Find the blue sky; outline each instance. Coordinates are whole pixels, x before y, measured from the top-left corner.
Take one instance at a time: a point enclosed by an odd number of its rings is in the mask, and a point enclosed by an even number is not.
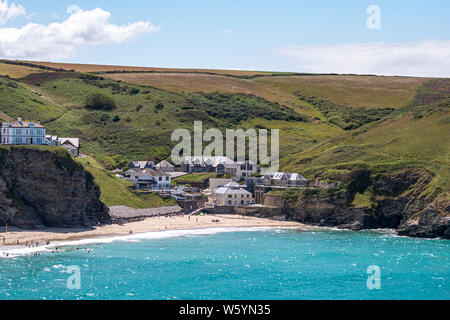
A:
[[[4,22],[0,29],[0,56],[8,58],[30,59],[85,63],[166,67],[213,68],[319,72],[344,72],[391,74],[431,75],[450,76],[441,69],[450,69],[450,0],[418,1],[365,1],[361,0],[283,1],[132,1],[50,1],[14,0],[7,3],[23,6],[26,12]],[[104,41],[85,39],[73,44],[66,38],[60,40],[48,39],[45,47],[35,52],[23,45],[23,49],[17,50],[26,40],[17,40],[11,28],[19,30],[31,22],[46,27],[53,22],[62,23],[71,16],[65,11],[71,5],[75,5],[85,12],[98,8],[111,14],[108,24],[120,26],[141,22],[150,22],[154,30],[146,26],[136,26],[136,30],[124,32],[124,41],[117,41],[112,33],[105,35],[104,30],[98,31]],[[365,24],[369,16],[365,11],[369,5],[377,5],[381,11],[381,30],[369,30]],[[25,38],[32,43],[46,38],[30,30]],[[51,34],[41,31],[48,37],[64,37],[59,30]],[[1,33],[10,36],[13,40],[1,42]],[[58,52],[60,46],[68,46],[64,52]]]

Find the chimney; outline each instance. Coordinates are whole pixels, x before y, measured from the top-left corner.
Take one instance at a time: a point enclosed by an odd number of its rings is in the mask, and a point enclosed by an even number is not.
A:
[[[20,115],[18,118],[18,122],[21,123],[22,122],[22,118]]]
[[[41,122],[40,119],[39,121],[38,119],[37,124],[39,124],[40,126]]]

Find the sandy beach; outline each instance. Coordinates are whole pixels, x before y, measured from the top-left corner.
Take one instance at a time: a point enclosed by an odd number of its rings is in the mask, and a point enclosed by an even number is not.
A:
[[[186,216],[162,217],[151,217],[141,221],[126,223],[122,225],[114,224],[96,227],[89,229],[73,229],[51,228],[36,230],[22,230],[10,227],[6,234],[4,227],[0,227],[0,247],[6,248],[9,246],[23,246],[28,242],[44,244],[48,241],[52,242],[57,241],[72,241],[76,240],[117,235],[125,235],[156,231],[188,229],[197,229],[225,227],[295,227],[301,229],[309,229],[313,228],[297,222],[283,221],[279,221],[262,218],[234,215],[220,215]],[[214,222],[214,220],[219,220],[219,222]]]

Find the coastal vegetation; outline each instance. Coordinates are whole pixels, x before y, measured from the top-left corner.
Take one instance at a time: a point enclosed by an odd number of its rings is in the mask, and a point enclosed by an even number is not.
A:
[[[81,137],[82,152],[91,156],[83,165],[92,172],[102,191],[102,199],[109,205],[134,203],[139,207],[162,205],[162,200],[135,193],[108,171],[122,167],[130,160],[149,159],[156,161],[169,157],[174,144],[170,139],[172,131],[179,128],[193,129],[193,121],[202,119],[204,130],[213,127],[223,130],[230,128],[280,129],[281,170],[299,172],[310,179],[318,178],[323,181],[341,181],[348,174],[356,170],[367,170],[371,183],[379,176],[389,176],[405,170],[432,178],[421,192],[428,199],[444,199],[448,194],[450,177],[448,168],[449,132],[449,80],[405,77],[389,77],[342,75],[314,75],[262,72],[166,69],[1,61],[0,67],[0,106],[0,120],[9,120],[21,116],[26,120],[41,120],[52,135]],[[375,204],[380,201],[380,195],[369,185],[363,189],[350,192],[350,198],[345,200],[347,205],[356,208],[376,208]],[[317,195],[310,191],[283,195],[287,200],[334,197],[333,192],[348,192],[349,183],[342,182],[342,190],[321,191]],[[190,175],[173,180],[178,181],[198,182],[205,178],[200,175]],[[86,97],[96,97],[101,103],[86,103]]]

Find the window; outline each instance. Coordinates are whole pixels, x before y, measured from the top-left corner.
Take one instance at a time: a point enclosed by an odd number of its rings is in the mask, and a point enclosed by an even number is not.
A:
[[[232,195],[228,195],[228,198],[231,199],[232,197]]]
[[[232,201],[228,201],[228,205],[232,205]]]

